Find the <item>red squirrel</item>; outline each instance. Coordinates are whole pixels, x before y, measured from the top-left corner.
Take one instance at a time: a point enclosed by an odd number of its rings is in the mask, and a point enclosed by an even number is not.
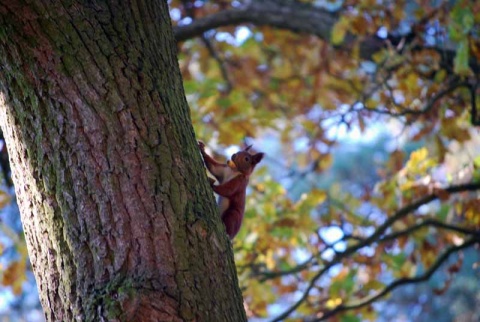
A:
[[[251,154],[247,151],[251,148],[251,145],[244,150],[232,155],[231,159],[225,164],[219,162],[214,159],[205,152],[205,144],[198,140],[198,144],[206,166],[209,171],[218,181],[218,185],[215,185],[215,180],[209,177],[210,183],[215,193],[220,196],[218,202],[220,210],[221,218],[225,226],[228,236],[232,239],[236,236],[241,226],[244,214],[245,207],[246,189],[248,184],[249,178],[255,167],[264,157],[264,153]]]

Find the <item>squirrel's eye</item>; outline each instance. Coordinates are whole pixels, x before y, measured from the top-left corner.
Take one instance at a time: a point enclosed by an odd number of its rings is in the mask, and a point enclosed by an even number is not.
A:
[[[249,158],[247,157],[245,157],[245,161],[248,162],[249,160]]]

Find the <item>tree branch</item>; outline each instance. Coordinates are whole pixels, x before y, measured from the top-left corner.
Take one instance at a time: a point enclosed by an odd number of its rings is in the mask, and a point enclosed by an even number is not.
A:
[[[452,231],[466,235],[480,235],[480,230],[474,230],[466,228],[445,223],[438,221],[434,219],[426,219],[418,224],[410,227],[404,230],[392,233],[384,236],[377,241],[381,242],[385,242],[389,241],[394,240],[402,236],[408,235],[424,227],[432,226],[434,227]]]
[[[229,77],[226,65],[224,61],[219,55],[213,46],[213,45],[210,40],[204,35],[203,34],[202,39],[206,47],[210,54],[218,64],[221,74],[225,81],[225,88],[223,92],[228,93],[232,90],[233,86],[232,82]]]
[[[324,274],[332,267],[337,264],[342,260],[362,248],[370,245],[379,240],[388,228],[398,220],[404,217],[421,206],[431,202],[439,198],[438,194],[432,193],[432,194],[422,197],[416,201],[400,209],[390,217],[372,233],[369,237],[358,243],[349,247],[343,252],[339,253],[318,272],[311,280],[309,284],[300,298],[286,310],[278,316],[271,320],[270,322],[278,322],[283,320],[298,308],[307,298],[310,292],[319,278]],[[456,193],[468,191],[480,190],[480,182],[456,185],[447,187],[443,190],[449,193]]]
[[[257,26],[267,26],[279,29],[288,30],[292,32],[314,35],[327,42],[331,42],[331,32],[339,17],[338,13],[328,11],[310,4],[292,0],[265,0],[261,1],[247,1],[242,5],[238,7],[224,10],[195,20],[189,24],[174,27],[175,38],[180,42],[196,37],[201,36],[204,32],[221,27],[232,26],[248,23]],[[395,45],[403,42],[403,48],[417,37],[413,33],[398,36],[390,35],[385,40],[374,35],[362,38],[359,43],[360,55],[363,59],[372,59],[372,55],[382,49],[387,47],[388,43]],[[422,50],[427,48],[435,50],[442,54],[442,66],[446,66],[453,70],[453,61],[456,53],[455,48],[435,47],[427,47],[417,45],[410,50],[415,51]],[[347,35],[343,43],[336,47],[342,50],[351,50],[353,45],[357,43],[357,38],[351,35]],[[470,59],[470,66],[475,73],[480,72],[480,65],[476,60]],[[420,21],[426,23],[425,19],[426,18]]]
[[[480,236],[477,235],[471,238],[462,244],[448,248],[425,273],[416,277],[401,278],[391,283],[378,293],[372,296],[365,298],[358,302],[345,305],[339,305],[334,309],[325,313],[322,317],[313,321],[323,321],[341,312],[360,308],[368,305],[372,303],[386,295],[396,288],[402,285],[418,283],[428,280],[440,267],[449,257],[452,254],[464,249],[472,246],[480,242]]]
[[[312,34],[324,39],[329,39],[331,31],[337,19],[335,14],[309,4],[301,3],[296,1],[280,0],[266,0],[262,1],[249,1],[238,7],[221,11],[202,18],[197,19],[188,25],[176,26],[174,31],[177,41],[182,41],[199,36],[209,30],[221,27],[237,25],[244,23],[250,23],[259,26],[269,26],[281,29],[286,29],[294,32]]]
[[[374,233],[363,241],[346,249],[344,253],[350,254],[364,247],[369,245],[379,239],[383,234],[393,223],[409,214],[411,212],[417,209],[421,206],[429,203],[439,198],[439,197],[436,193],[432,193],[432,194],[422,197],[416,201],[402,208],[386,220],[383,224],[378,227]],[[470,183],[451,186],[444,189],[442,189],[446,192],[451,193],[455,193],[467,191],[474,191],[480,189],[480,182],[476,183]]]
[[[432,97],[426,104],[422,109],[413,109],[405,107],[402,108],[402,111],[398,112],[391,111],[387,109],[379,109],[366,106],[365,103],[361,102],[364,107],[355,110],[364,110],[371,111],[376,113],[389,115],[395,117],[403,116],[408,115],[419,115],[424,114],[430,111],[436,104],[443,97],[452,93],[459,88],[467,88],[470,92],[472,97],[471,99],[472,109],[471,111],[472,125],[479,125],[474,122],[476,119],[476,103],[474,98],[475,91],[472,85],[467,82],[455,82],[448,87],[441,90]]]
[[[478,85],[478,78],[476,84],[470,84],[468,87],[470,92],[471,108],[471,121],[472,125],[479,126],[480,126],[480,118],[477,118],[477,110],[476,97],[476,93]]]
[[[258,276],[261,278],[257,279],[261,282],[263,282],[267,280],[284,276],[298,273],[310,267],[315,264],[315,257],[311,256],[309,259],[302,263],[292,268],[287,270],[277,271],[266,271],[257,273],[252,275],[252,277],[256,277]]]

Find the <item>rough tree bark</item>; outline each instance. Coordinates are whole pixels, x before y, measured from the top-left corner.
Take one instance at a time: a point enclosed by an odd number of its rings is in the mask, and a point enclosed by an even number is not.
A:
[[[30,255],[46,317],[50,321],[246,321],[229,241],[216,215],[213,196],[208,186],[194,137],[176,58],[175,46],[166,1],[97,2],[47,1],[0,1],[0,122],[7,141],[19,205]]]

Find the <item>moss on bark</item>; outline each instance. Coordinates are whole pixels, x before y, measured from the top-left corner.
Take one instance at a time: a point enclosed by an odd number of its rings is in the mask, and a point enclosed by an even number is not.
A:
[[[11,157],[12,170],[30,255],[47,321],[97,321],[101,319],[127,321],[246,321],[229,242],[216,213],[213,197],[208,186],[192,128],[179,72],[167,6],[164,1],[145,1],[113,4],[66,2],[16,2],[0,5],[0,78],[0,119]]]

